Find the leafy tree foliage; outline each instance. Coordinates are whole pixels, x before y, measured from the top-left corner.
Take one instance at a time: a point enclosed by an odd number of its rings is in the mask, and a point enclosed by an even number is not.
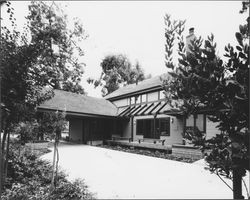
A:
[[[210,119],[215,122],[219,123],[218,127],[222,132],[211,139],[207,139],[202,135],[198,135],[194,131],[192,138],[195,144],[201,146],[202,151],[204,151],[206,156],[206,160],[209,164],[210,170],[216,173],[233,179],[233,184],[234,198],[242,198],[241,187],[241,179],[249,168],[250,159],[249,154],[249,17],[246,24],[239,26],[239,31],[235,34],[238,44],[235,48],[228,44],[225,48],[225,53],[226,61],[223,61],[220,57],[216,55],[216,44],[212,33],[204,42],[200,37],[193,40],[189,46],[190,52],[185,52],[185,47],[182,35],[178,33],[178,25],[173,24],[168,15],[165,19],[167,25],[166,38],[167,42],[166,55],[166,66],[171,69],[170,75],[172,75],[172,80],[166,80],[164,86],[169,98],[173,100],[182,100],[182,105],[178,108],[183,111],[186,116],[203,111],[211,115]],[[172,43],[176,38],[178,41],[178,53],[180,57],[178,61],[178,66],[174,65],[171,59],[172,51],[171,53]]]
[[[10,31],[6,26],[1,27],[1,80],[2,103],[9,111],[9,115],[12,123],[22,120],[28,120],[35,107],[43,101],[51,97],[52,93],[50,89],[44,90],[43,88],[48,86],[52,89],[61,89],[83,94],[84,92],[83,88],[79,85],[83,71],[83,65],[75,56],[75,48],[83,56],[82,50],[76,44],[76,40],[81,42],[84,36],[84,31],[79,21],[75,22],[73,31],[67,28],[67,16],[54,3],[50,6],[42,2],[32,1],[29,7],[30,13],[27,17],[29,24],[26,28],[26,32],[21,33],[15,30],[15,20],[13,10],[10,6],[10,2],[7,2],[9,16],[13,26],[14,30]],[[53,51],[52,45],[57,45],[59,49],[57,53]],[[29,33],[32,39],[29,42]]]
[[[6,2],[7,8],[7,12],[12,25],[12,30],[3,25],[1,28],[0,68],[1,74],[1,111],[5,111],[1,122],[1,131],[3,131],[3,138],[1,142],[1,147],[5,162],[5,169],[8,157],[8,152],[9,136],[16,124],[32,120],[35,116],[35,110],[37,105],[53,96],[53,89],[61,89],[83,94],[84,90],[80,85],[81,76],[83,73],[83,65],[76,56],[76,53],[83,57],[83,52],[76,44],[86,37],[80,21],[75,21],[73,31],[67,25],[67,17],[57,5],[52,2],[50,6],[43,2],[32,1],[29,7],[30,12],[27,18],[28,24],[24,32],[21,33],[16,30],[16,25],[14,15],[14,10],[11,6],[10,2]],[[54,46],[57,46],[58,51],[56,52]],[[3,7],[5,4],[1,4]]]
[[[1,151],[2,151],[4,160],[1,160],[2,168],[6,172],[8,153],[9,135],[15,125],[21,121],[26,121],[33,117],[36,105],[49,98],[52,96],[51,90],[43,91],[43,88],[46,84],[46,82],[29,73],[36,60],[36,58],[32,56],[34,52],[32,46],[28,44],[26,40],[24,40],[24,35],[16,31],[15,26],[15,20],[13,16],[13,9],[10,5],[10,2],[7,2],[8,12],[14,30],[12,31],[2,25],[1,30],[1,47],[0,51],[1,73],[1,110],[4,114],[1,120],[1,133],[3,130],[3,135],[1,143]]]
[[[102,71],[101,75],[98,81],[90,78],[88,80],[89,83],[93,83],[95,87],[99,86],[103,86],[102,92],[104,96],[116,90],[121,86],[125,86],[124,85],[136,83],[145,79],[145,76],[143,70],[137,61],[136,66],[135,64],[134,68],[126,56],[125,56],[121,54],[117,55],[109,55],[105,57],[101,63]]]
[[[32,69],[32,73],[37,75],[39,73],[41,79],[46,79],[49,84],[55,89],[61,89],[77,93],[84,94],[84,90],[80,84],[84,63],[80,62],[79,58],[84,55],[83,51],[77,44],[87,37],[83,28],[79,20],[75,20],[73,30],[70,29],[68,25],[67,15],[63,13],[62,9],[53,2],[47,3],[40,1],[32,1],[28,8],[30,12],[27,18],[29,26],[29,30],[31,35],[31,45],[33,45],[33,49],[37,56],[36,64]]]

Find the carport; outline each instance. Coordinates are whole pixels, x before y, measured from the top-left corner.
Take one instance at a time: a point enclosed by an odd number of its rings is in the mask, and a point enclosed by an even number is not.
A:
[[[91,144],[95,144],[100,143],[104,140],[111,139],[111,135],[119,132],[119,127],[116,126],[118,122],[124,120],[123,118],[117,116],[118,111],[116,106],[109,101],[101,98],[89,97],[89,96],[77,94],[60,90],[54,90],[54,96],[50,100],[46,101],[37,108],[38,112],[63,111],[66,113],[66,118],[69,122],[69,140],[78,143]]]

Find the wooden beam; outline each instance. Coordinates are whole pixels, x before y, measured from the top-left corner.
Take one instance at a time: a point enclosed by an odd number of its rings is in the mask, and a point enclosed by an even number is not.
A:
[[[154,103],[153,103],[147,107],[141,114],[142,115],[150,108],[152,107]]]
[[[140,105],[136,107],[137,108],[133,110],[130,114],[132,116],[133,115],[134,117],[134,114],[132,114],[137,112],[135,111],[138,111],[141,107],[141,105]]]
[[[126,112],[131,108],[129,107],[127,107],[126,109],[121,112],[118,116],[124,115],[122,114]]]
[[[147,105],[148,104],[145,104],[141,106],[140,109],[139,109],[133,114],[135,115],[145,108]]]

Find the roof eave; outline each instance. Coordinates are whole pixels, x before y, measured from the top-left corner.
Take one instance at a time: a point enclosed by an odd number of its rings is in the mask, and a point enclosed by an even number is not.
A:
[[[96,114],[86,113],[71,111],[66,111],[66,116],[71,117],[69,116],[80,117],[97,117],[101,118],[99,117],[104,118],[114,118],[118,117],[117,114],[113,115],[104,115]],[[38,107],[37,110],[37,112],[43,112],[58,111],[62,112],[64,111],[63,109],[59,109],[45,108]]]
[[[117,100],[132,96],[136,94],[137,95],[148,92],[150,92],[162,89],[162,87],[163,86],[160,85],[156,86],[149,88],[133,92],[130,92],[125,94],[112,97],[108,98],[103,97],[107,100],[111,100],[109,101]]]

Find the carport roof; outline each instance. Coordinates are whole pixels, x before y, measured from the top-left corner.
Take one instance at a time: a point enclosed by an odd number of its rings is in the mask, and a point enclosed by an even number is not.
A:
[[[82,115],[86,114],[87,115],[108,116],[117,116],[117,114],[118,110],[116,106],[109,101],[101,98],[89,97],[89,96],[77,94],[60,90],[54,90],[54,94],[56,94],[52,98],[38,106],[38,111],[45,110],[55,110],[66,111],[67,114],[76,115]]]

